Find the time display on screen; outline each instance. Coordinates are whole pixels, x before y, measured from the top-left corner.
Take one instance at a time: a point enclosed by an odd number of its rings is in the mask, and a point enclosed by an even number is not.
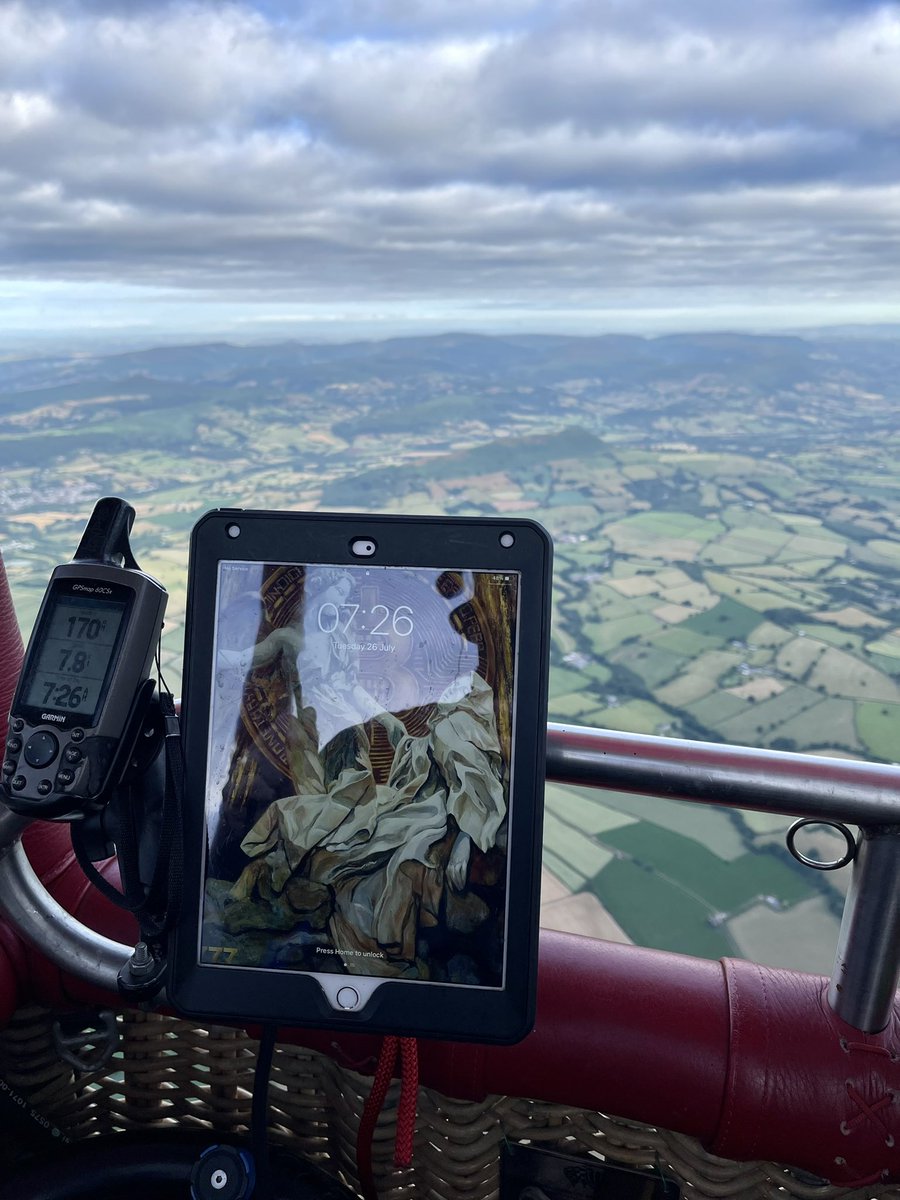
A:
[[[113,656],[126,608],[125,602],[91,597],[64,596],[58,598],[45,618],[37,660],[33,667],[25,701],[27,705],[89,717],[96,711]]]
[[[349,633],[353,630],[372,636],[387,636],[408,637],[414,632],[413,611],[409,605],[402,604],[392,608],[384,603],[374,603],[369,610],[356,603],[337,603],[329,601],[320,605],[317,610],[317,627],[323,633],[343,632]]]

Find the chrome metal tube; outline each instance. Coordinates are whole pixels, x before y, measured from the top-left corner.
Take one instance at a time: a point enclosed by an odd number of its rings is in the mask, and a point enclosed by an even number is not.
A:
[[[118,971],[131,955],[133,948],[116,942],[86,927],[62,907],[46,890],[31,866],[21,842],[21,833],[30,822],[13,814],[0,803],[0,910],[28,942],[62,969],[107,990],[116,993]]]
[[[859,825],[900,823],[900,767],[865,762],[555,724],[548,725],[546,774],[554,781],[716,805],[832,820]]]
[[[867,1033],[876,1033],[885,1028],[889,1022],[900,975],[900,827],[861,829],[850,890],[846,899],[833,972],[828,991],[828,1000],[833,1011],[849,1024]]]

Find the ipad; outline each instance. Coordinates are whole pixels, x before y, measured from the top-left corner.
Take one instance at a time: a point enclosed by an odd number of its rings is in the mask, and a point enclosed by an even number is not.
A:
[[[219,510],[205,515],[193,531],[189,574],[183,707],[186,771],[184,899],[170,957],[169,998],[184,1015],[480,1041],[513,1042],[533,1025],[539,904],[552,544],[534,521]]]

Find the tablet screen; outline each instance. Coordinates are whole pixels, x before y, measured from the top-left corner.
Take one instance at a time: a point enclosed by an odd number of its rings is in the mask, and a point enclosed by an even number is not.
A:
[[[206,844],[199,951],[200,963],[283,972],[348,975],[497,988],[504,984],[509,809],[516,679],[519,573],[348,565],[274,564],[229,560],[219,562],[207,761]]]

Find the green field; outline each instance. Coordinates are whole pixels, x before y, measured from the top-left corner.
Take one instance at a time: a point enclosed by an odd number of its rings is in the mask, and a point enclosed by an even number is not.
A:
[[[630,638],[636,638],[659,629],[659,622],[649,614],[639,614],[631,616],[623,616],[613,620],[599,622],[586,621],[583,628],[583,636],[587,639],[596,655],[602,655],[617,647]]]
[[[600,728],[634,733],[651,732],[658,732],[661,726],[671,726],[671,715],[652,702],[644,700],[629,700],[624,703],[595,709],[589,715],[591,719],[588,723]]]
[[[701,634],[726,639],[744,640],[759,623],[759,614],[746,606],[724,596],[715,607],[705,612],[689,618],[683,623],[688,630]]]
[[[655,825],[696,842],[727,863],[746,854],[747,848],[732,813],[727,809],[623,792],[568,787],[559,791],[565,792],[565,798],[560,798],[558,812],[567,819],[567,807],[571,803],[569,796],[573,793],[605,814],[602,825],[597,817],[582,826],[587,831],[602,835],[606,828],[617,828],[637,820]]]
[[[563,696],[568,693],[577,691],[583,686],[578,672],[561,667],[556,667],[551,675],[549,692],[551,700],[557,696]]]
[[[727,863],[697,841],[647,822],[604,832],[599,838],[604,846],[625,852],[641,866],[649,865],[658,873],[698,896],[713,910],[733,911],[762,894],[774,896],[786,905],[795,903],[811,894],[814,887],[806,874],[789,859],[767,852],[749,852]]]
[[[583,690],[573,691],[551,697],[548,707],[549,720],[565,723],[575,721],[582,724],[587,723],[585,719],[596,710],[596,700],[590,692]]]
[[[561,825],[578,830],[591,836],[632,823],[637,819],[619,806],[620,794],[596,789],[588,789],[549,783],[545,787],[545,801],[546,811],[553,814]],[[563,842],[550,848],[564,852],[565,829],[563,830]]]
[[[745,714],[749,706],[748,701],[717,689],[706,695],[702,698],[685,706],[690,713],[703,725],[712,729],[716,729],[725,721],[735,716]]]
[[[879,655],[882,657],[900,660],[900,632],[895,630],[883,637],[875,641],[869,642],[867,648],[870,653]]]
[[[717,730],[723,738],[745,745],[770,745],[779,735],[780,728],[785,721],[793,719],[820,702],[822,698],[819,693],[795,684],[771,699],[746,705],[742,713],[725,719],[717,725]]]
[[[816,747],[820,746],[856,752],[862,750],[857,734],[855,722],[855,705],[849,700],[833,698],[826,699],[782,723],[777,732],[777,737],[794,742],[796,746]]]
[[[878,700],[895,701],[900,700],[900,686],[882,672],[848,652],[834,647],[829,647],[817,660],[808,680],[809,686],[822,688],[830,695],[837,695],[866,700]]]
[[[657,647],[661,650],[684,658],[693,660],[706,651],[715,648],[719,644],[717,639],[686,628],[681,624],[652,635],[648,640],[652,646]]]
[[[887,704],[864,702],[856,705],[856,726],[859,736],[866,748],[874,756],[892,762],[900,760],[900,704],[895,703]]]
[[[713,959],[736,954],[736,947],[723,927],[711,928],[707,921],[709,910],[702,902],[687,894],[679,887],[629,861],[616,860],[608,864],[590,883],[590,889],[635,942],[653,948],[676,951]]]
[[[592,878],[609,862],[612,856],[611,852],[570,822],[563,821],[551,806],[545,811],[545,822],[544,841],[546,850],[564,860],[582,881]],[[608,829],[603,836],[608,835]]]
[[[686,657],[642,643],[623,645],[609,654],[610,660],[616,664],[626,666],[638,676],[651,691],[675,676],[679,675],[688,662]]]

